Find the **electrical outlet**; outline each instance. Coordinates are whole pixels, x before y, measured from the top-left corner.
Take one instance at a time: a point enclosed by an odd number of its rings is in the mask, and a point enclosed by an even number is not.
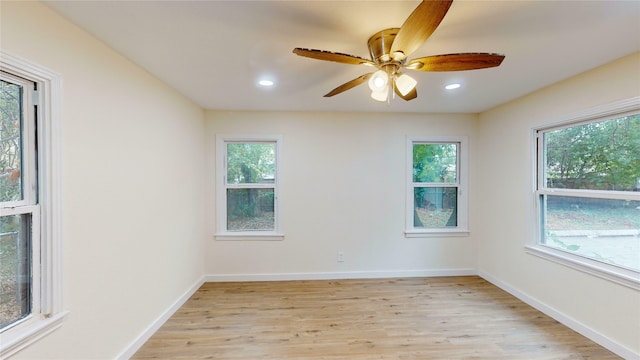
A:
[[[344,252],[341,251],[337,253],[337,261],[340,262],[344,262]]]

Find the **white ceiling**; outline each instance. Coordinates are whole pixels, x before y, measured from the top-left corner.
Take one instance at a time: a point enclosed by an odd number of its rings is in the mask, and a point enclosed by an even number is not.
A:
[[[480,112],[566,78],[640,50],[640,1],[455,1],[437,30],[410,58],[449,53],[472,52],[492,52],[504,54],[506,58],[500,67],[473,71],[435,73],[411,72],[418,81],[418,98],[408,102],[398,98],[384,104],[371,99],[366,84],[330,98],[322,96],[339,85],[370,71],[368,67],[321,61],[297,56],[292,53],[294,46],[346,53],[368,58],[367,39],[384,28],[400,27],[419,2],[409,1],[44,1],[52,8],[203,107],[209,109],[244,110],[430,112]],[[260,88],[256,83],[260,76],[270,76],[278,83],[271,89]],[[463,87],[456,91],[447,91],[442,87],[449,82],[461,82]]]

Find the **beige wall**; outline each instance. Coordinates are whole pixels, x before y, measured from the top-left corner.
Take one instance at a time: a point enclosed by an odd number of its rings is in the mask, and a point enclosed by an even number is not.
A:
[[[1,2],[1,49],[62,74],[63,83],[63,208],[65,304],[70,313],[62,328],[17,355],[16,359],[103,359],[114,358],[203,275],[204,205],[201,194],[204,188],[204,115],[201,109],[104,45],[57,15],[39,2]]]
[[[534,237],[535,218],[533,208],[533,149],[531,131],[535,126],[556,121],[561,118],[593,107],[640,96],[640,54],[635,54],[552,86],[481,114],[478,134],[479,164],[476,188],[480,189],[478,201],[472,205],[471,213],[479,218],[478,271],[494,278],[588,327],[607,338],[640,354],[640,293],[636,291],[524,253],[524,245]]]
[[[472,222],[471,236],[443,238],[404,238],[406,136],[468,136],[471,149],[469,163],[476,162],[475,151],[476,115],[330,113],[306,113],[286,112],[278,113],[207,111],[206,130],[208,146],[209,190],[214,190],[215,134],[278,134],[283,136],[282,183],[282,214],[285,236],[284,241],[215,241],[212,237],[215,231],[215,204],[211,191],[208,201],[210,211],[206,255],[206,274],[232,276],[285,274],[289,277],[322,273],[324,277],[345,276],[351,277],[383,275],[387,273],[410,276],[436,271],[461,270],[472,271],[475,267],[475,235]],[[338,264],[336,257],[338,251],[344,251],[345,261]],[[471,179],[475,176],[471,167]]]

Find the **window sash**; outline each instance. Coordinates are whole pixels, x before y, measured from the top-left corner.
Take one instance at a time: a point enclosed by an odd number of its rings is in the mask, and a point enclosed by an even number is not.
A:
[[[37,205],[31,205],[2,210],[1,216],[26,215],[30,216],[30,234],[28,235],[30,239],[30,261],[29,265],[31,280],[30,278],[31,303],[29,315],[9,324],[0,330],[0,335],[17,328],[30,326],[34,321],[34,315],[39,315],[42,311],[43,302],[41,298],[41,276],[40,265],[41,261],[40,234],[40,207]]]
[[[574,197],[597,198],[605,199],[632,200],[640,200],[640,192],[611,191],[601,190],[568,189],[554,189],[544,188],[546,189],[537,190],[536,195],[550,195]]]
[[[612,199],[630,199],[632,200],[640,198],[640,192],[625,191],[607,190],[574,189],[570,188],[556,188],[548,187],[546,183],[546,175],[547,153],[545,138],[545,134],[552,131],[571,128],[577,126],[611,120],[629,115],[635,114],[638,112],[631,111],[615,115],[610,115],[606,117],[593,119],[585,121],[572,122],[568,124],[559,125],[555,127],[548,127],[544,129],[536,130],[536,195],[545,195],[543,194],[554,195],[595,198]]]
[[[585,116],[586,118],[545,127],[536,130],[536,191],[571,191],[580,192],[584,194],[594,194],[590,196],[599,196],[606,197],[610,194],[618,194],[616,196],[628,196],[624,194],[637,194],[637,192],[627,191],[605,190],[576,189],[568,188],[556,188],[547,186],[547,171],[546,166],[548,161],[547,156],[547,151],[546,134],[553,132],[573,128],[596,123],[602,123],[634,115],[640,115],[637,109],[628,111],[629,104],[621,106],[620,112],[610,111],[605,112],[602,116],[593,115],[589,116]],[[631,105],[637,101],[637,98],[630,101]]]
[[[459,188],[456,186],[414,186],[413,189],[414,194],[413,199],[413,229],[440,229],[454,229],[458,227],[459,221],[458,211],[459,205]],[[430,204],[430,209],[421,209],[420,211],[429,214],[425,222],[419,217],[418,212],[419,208],[415,204],[418,189],[432,189],[441,191],[432,192],[421,195],[422,199],[428,198],[431,199]],[[455,204],[453,208],[448,208],[444,205],[451,202],[450,197],[452,194],[455,198],[453,202]],[[450,221],[452,216],[454,225],[448,225]],[[424,226],[416,226],[416,222],[420,222]],[[431,224],[439,223],[440,225],[427,226]],[[448,210],[452,210],[450,214],[446,214]]]
[[[0,202],[0,208],[9,208],[19,206],[32,205],[37,203],[37,189],[36,155],[35,151],[36,145],[34,99],[36,93],[34,91],[34,83],[18,77],[8,74],[4,72],[0,72],[0,79],[6,82],[20,86],[22,94],[21,99],[21,120],[20,118],[21,154],[20,168],[21,174],[21,200]]]
[[[270,141],[226,141],[224,149],[225,150],[224,159],[225,169],[224,167],[225,177],[225,186],[252,186],[256,187],[264,185],[272,186],[277,180],[277,159],[278,155],[277,142],[272,140]],[[274,157],[273,182],[229,182],[229,145],[273,145],[274,149]]]
[[[275,188],[242,188],[240,189],[227,189],[227,219],[226,228],[228,232],[267,231],[274,231],[276,226],[275,211]],[[248,202],[242,201],[238,201],[238,198],[244,198],[251,196],[252,200]],[[244,227],[238,226],[244,223]],[[271,220],[269,214],[271,214]]]
[[[270,189],[268,188],[274,189],[276,188],[275,183],[249,183],[247,184],[226,184],[225,187],[227,189]]]
[[[460,165],[461,161],[460,157],[461,149],[461,141],[413,141],[411,144],[411,154],[412,170],[415,165],[413,162],[413,151],[415,145],[455,145],[456,149],[455,162],[456,174],[454,182],[447,182],[443,181],[439,182],[423,182],[413,181],[413,172],[411,177],[413,185],[432,185],[436,186],[439,184],[460,184]]]
[[[458,187],[461,185],[457,182],[443,182],[441,183],[412,183],[411,186],[416,187],[434,188],[443,187]]]

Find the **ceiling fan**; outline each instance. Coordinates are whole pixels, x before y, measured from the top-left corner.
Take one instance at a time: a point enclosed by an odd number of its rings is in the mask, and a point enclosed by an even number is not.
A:
[[[339,86],[328,93],[323,97],[331,97],[366,82],[372,91],[371,97],[379,101],[387,101],[391,89],[401,98],[408,101],[417,97],[416,80],[401,71],[403,70],[432,71],[454,71],[471,70],[496,67],[502,63],[505,55],[490,53],[464,53],[437,55],[418,58],[407,61],[408,57],[430,37],[445,16],[454,0],[433,1],[423,0],[419,6],[413,11],[400,28],[389,28],[378,32],[369,38],[368,44],[371,60],[356,56],[342,53],[320,50],[301,48],[296,48],[292,51],[297,55],[321,60],[357,65],[365,65],[374,67],[378,70],[363,75]]]

